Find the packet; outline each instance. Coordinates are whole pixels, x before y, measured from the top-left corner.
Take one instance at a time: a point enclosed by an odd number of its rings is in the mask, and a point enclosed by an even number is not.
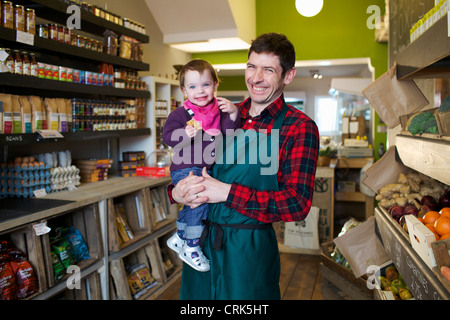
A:
[[[17,285],[16,285],[14,273],[9,262],[5,262],[0,264],[0,300],[13,300],[17,299],[16,297],[17,289]]]
[[[22,125],[21,106],[19,100],[19,96],[15,95],[11,95],[12,116],[12,122],[13,124],[12,133],[22,133]]]
[[[19,100],[21,107],[22,133],[32,133],[32,128],[31,121],[32,123],[31,109],[31,105],[27,97],[25,96],[19,96]]]
[[[13,112],[12,108],[11,95],[7,94],[0,93],[0,99],[3,103],[3,122],[2,120],[3,132],[5,134],[11,134],[13,131],[13,116],[12,112]]]
[[[45,98],[44,101],[47,123],[47,129],[52,130],[58,130],[59,124],[59,118],[58,107],[56,101],[56,99],[52,98]]]
[[[90,259],[89,251],[87,246],[79,230],[73,228],[75,227],[71,226],[68,231],[65,235],[65,239],[70,242],[72,248],[73,256],[77,262],[84,261],[82,260]]]
[[[17,299],[23,299],[33,294],[38,292],[38,283],[33,269],[29,261],[11,261],[10,264],[15,276],[16,283],[17,287]]]

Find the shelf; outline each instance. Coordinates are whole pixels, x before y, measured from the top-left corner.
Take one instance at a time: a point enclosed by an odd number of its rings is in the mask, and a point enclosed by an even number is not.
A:
[[[419,78],[446,78],[450,77],[450,39],[448,35],[449,28],[448,23],[448,14],[439,20],[417,39],[400,52],[397,57],[397,76],[399,80]]]
[[[445,184],[450,185],[449,165],[450,163],[450,141],[402,135],[397,135],[395,142],[400,159],[405,166],[420,172]]]
[[[359,192],[336,192],[336,193],[335,197],[336,201],[340,201],[359,202],[366,202],[366,197],[363,193]]]
[[[130,129],[126,130],[104,131],[85,131],[60,133],[65,137],[63,138],[59,138],[43,139],[37,132],[33,133],[9,134],[0,134],[0,144],[5,145],[24,145],[38,143],[51,143],[65,141],[82,141],[102,139],[127,137],[148,136],[152,133],[149,128],[144,128],[142,129]]]
[[[81,9],[81,27],[83,31],[97,35],[102,36],[104,31],[107,29],[113,31],[119,35],[126,35],[144,43],[148,43],[150,41],[149,36],[132,30],[98,17],[91,13]],[[15,0],[13,4],[21,4],[26,6],[26,7],[35,9],[36,16],[52,21],[56,23],[66,25],[69,16],[66,12],[69,5],[61,1],[49,0]]]
[[[450,300],[450,292],[444,288],[437,279],[432,271],[416,253],[409,242],[398,230],[389,217],[386,211],[376,207],[375,211],[376,227],[377,228],[384,247],[387,253],[406,282],[416,300]]]
[[[0,26],[0,39],[14,43],[21,47],[26,48],[23,50],[30,50],[35,51],[34,48],[38,48],[40,52],[57,53],[64,54],[66,58],[68,56],[77,58],[84,63],[86,59],[93,61],[109,63],[118,66],[134,69],[140,71],[150,71],[150,64],[123,58],[116,56],[100,52],[96,52],[85,48],[81,48],[54,40],[38,37],[40,36],[34,36],[34,45],[32,46],[16,41],[16,31],[11,29]]]
[[[150,91],[120,89],[112,87],[83,84],[45,79],[35,77],[19,75],[8,73],[0,73],[0,86],[17,87],[21,88],[20,94],[35,94],[35,90],[38,88],[41,95],[45,90],[49,95],[54,96],[54,92],[67,93],[76,93],[90,95],[97,95],[121,97],[134,98],[150,98]]]

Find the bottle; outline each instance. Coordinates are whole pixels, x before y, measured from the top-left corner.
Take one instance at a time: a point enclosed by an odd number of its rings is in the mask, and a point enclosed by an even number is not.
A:
[[[28,57],[28,53],[26,52],[22,52],[22,63],[23,75],[31,76],[31,63]]]
[[[22,60],[20,56],[19,50],[14,50],[14,73],[22,75],[23,73],[23,69]]]
[[[34,53],[30,53],[30,75],[34,77],[38,77],[38,64],[36,60],[35,55]]]
[[[8,53],[8,56],[5,62],[6,66],[8,69],[10,73],[15,73],[14,63],[14,59],[10,49],[9,49],[4,50]]]
[[[114,69],[112,64],[109,64],[108,67],[109,85],[109,86],[114,87],[114,77],[115,79],[114,73]]]

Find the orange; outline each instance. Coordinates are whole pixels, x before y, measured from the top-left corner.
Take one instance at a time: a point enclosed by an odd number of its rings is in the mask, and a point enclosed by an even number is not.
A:
[[[439,239],[440,240],[450,239],[450,233],[442,235]]]
[[[437,233],[441,236],[445,234],[450,233],[450,218],[448,218],[444,216],[445,217],[441,217],[435,221],[434,227]]]
[[[439,212],[435,211],[430,211],[426,213],[425,214],[423,217],[424,223],[427,224],[431,224],[435,223],[435,222],[440,216]]]
[[[444,216],[450,218],[450,207],[445,207],[443,208],[438,212],[442,215],[440,216]]]
[[[439,240],[440,236],[439,235],[436,231],[434,225],[430,223],[431,224],[425,224],[425,228],[426,227],[431,231],[434,233],[436,240],[436,241]]]
[[[417,218],[421,223],[425,224],[424,219],[419,217]]]

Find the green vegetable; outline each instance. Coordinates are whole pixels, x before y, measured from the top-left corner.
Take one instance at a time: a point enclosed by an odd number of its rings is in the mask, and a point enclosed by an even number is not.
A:
[[[437,134],[438,133],[438,129],[436,119],[433,113],[429,112],[424,112],[416,115],[410,120],[410,123],[408,127],[408,131],[412,134],[415,135],[425,133],[433,133]]]
[[[443,112],[450,111],[450,96],[448,96],[448,97],[444,99],[439,108],[438,112]]]
[[[325,149],[323,149],[319,150],[319,156],[323,156],[325,157],[330,156],[333,152],[333,151],[329,146]]]

